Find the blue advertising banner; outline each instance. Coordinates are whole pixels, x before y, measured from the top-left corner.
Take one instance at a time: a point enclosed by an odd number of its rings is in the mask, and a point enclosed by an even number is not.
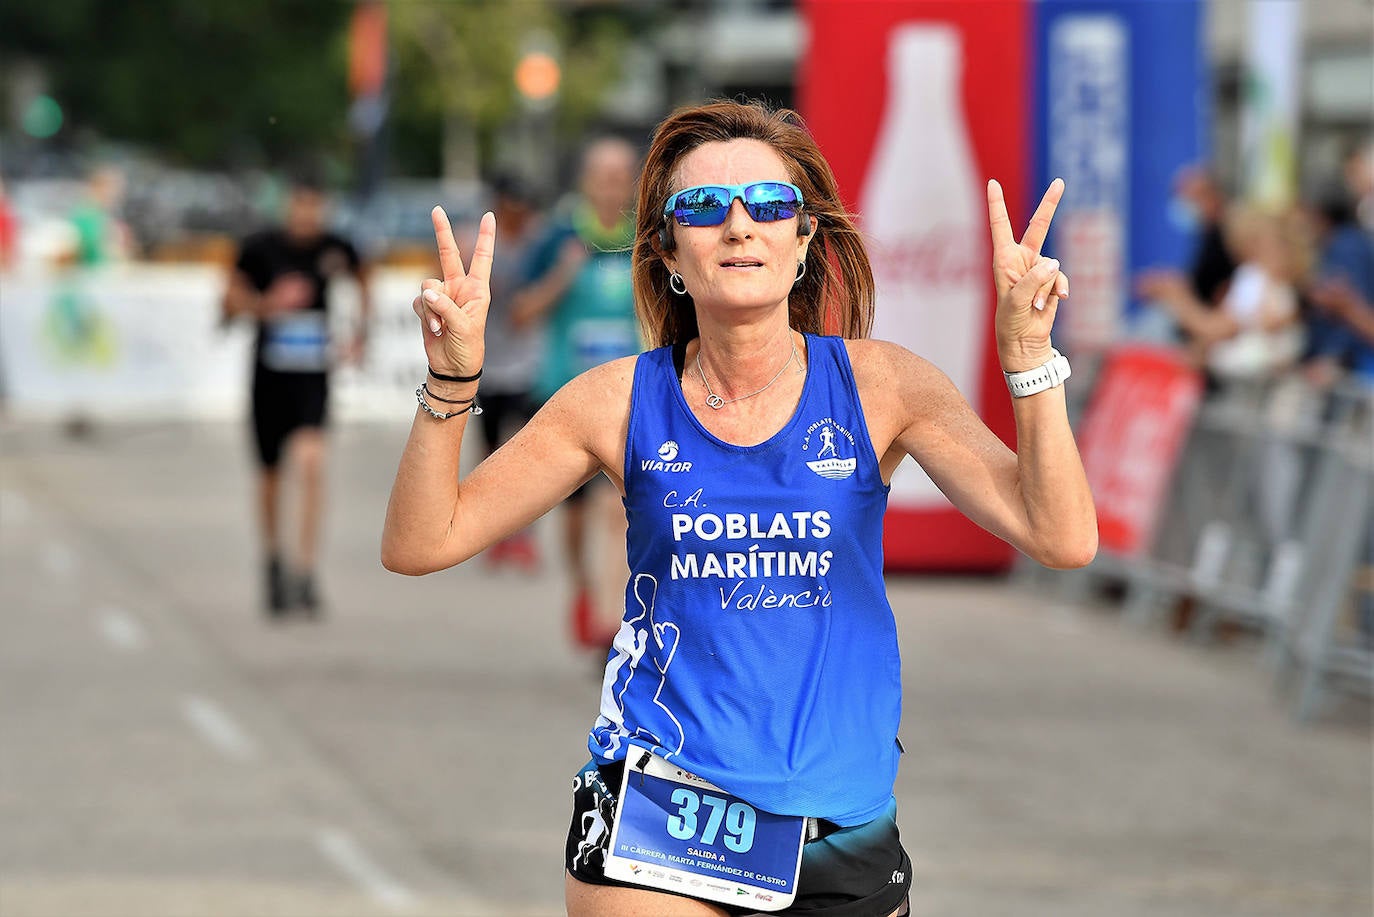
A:
[[[1034,59],[1036,186],[1043,189],[1056,176],[1067,183],[1046,250],[1063,261],[1072,281],[1071,297],[1060,305],[1056,340],[1066,351],[1097,352],[1130,335],[1143,306],[1131,294],[1132,277],[1145,268],[1165,266],[1184,267],[1195,241],[1194,229],[1179,218],[1180,210],[1173,202],[1173,182],[1182,168],[1205,162],[1210,90],[1203,49],[1205,4],[1199,0],[1042,0],[1034,6]]]

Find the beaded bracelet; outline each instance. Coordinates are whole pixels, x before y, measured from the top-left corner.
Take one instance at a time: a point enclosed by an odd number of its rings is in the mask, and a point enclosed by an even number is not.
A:
[[[474,374],[470,375],[448,375],[439,373],[428,367],[429,375],[440,381],[451,382],[469,382],[476,381],[482,377],[482,368],[479,367],[478,371]]]
[[[417,401],[424,412],[438,420],[446,420],[459,415],[469,413],[475,415],[483,414],[483,409],[474,401],[470,406],[454,411],[445,413],[436,411],[427,403],[424,396],[426,391],[423,383],[416,391]]]
[[[428,387],[427,382],[421,384],[424,391],[425,398],[439,401],[446,404],[459,405],[469,404],[474,401],[475,396],[462,399],[448,399],[434,394]]]

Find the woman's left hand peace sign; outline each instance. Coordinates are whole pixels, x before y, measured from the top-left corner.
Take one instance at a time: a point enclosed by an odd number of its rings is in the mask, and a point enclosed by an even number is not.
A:
[[[1059,270],[1059,261],[1041,256],[1041,249],[1065,185],[1057,177],[1047,189],[1020,242],[1016,242],[1007,213],[1001,185],[995,180],[988,181],[987,193],[993,252],[993,275],[997,296],[995,323],[998,349],[1004,371],[1015,372],[1035,368],[1051,359],[1050,334],[1060,298],[1068,296],[1068,277]]]
[[[421,322],[425,351],[431,369],[446,374],[471,375],[482,367],[484,356],[484,333],[490,297],[490,276],[495,244],[496,226],[494,214],[488,212],[481,218],[477,239],[469,266],[465,268],[447,216],[441,207],[435,207],[431,213],[443,278],[423,280],[420,294],[411,305]]]

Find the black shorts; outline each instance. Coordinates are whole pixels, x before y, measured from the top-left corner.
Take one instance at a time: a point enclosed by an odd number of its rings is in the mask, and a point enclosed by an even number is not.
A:
[[[895,818],[895,798],[884,815],[861,825],[845,828],[829,824],[829,832],[804,845],[797,897],[787,910],[770,912],[779,915],[807,915],[811,917],[887,917],[905,904],[911,885],[911,863],[901,845]],[[573,812],[565,853],[565,868],[575,879],[589,884],[637,887],[604,876],[604,859],[624,763],[598,766],[590,760],[573,778]],[[734,916],[756,912],[711,902]]]
[[[264,468],[274,468],[279,463],[284,445],[291,433],[301,428],[319,428],[325,425],[328,395],[328,378],[326,373],[290,373],[273,371],[259,366],[255,371],[252,392],[252,420],[259,459]]]
[[[527,392],[497,392],[478,397],[483,412],[479,415],[481,430],[488,452],[493,452],[533,416],[534,406]]]

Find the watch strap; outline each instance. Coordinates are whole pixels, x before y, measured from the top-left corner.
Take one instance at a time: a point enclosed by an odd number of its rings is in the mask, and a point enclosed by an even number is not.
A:
[[[1010,392],[1014,398],[1026,397],[1063,384],[1071,376],[1071,369],[1068,360],[1056,350],[1051,348],[1052,358],[1040,366],[1029,370],[1013,373],[1003,373]]]

